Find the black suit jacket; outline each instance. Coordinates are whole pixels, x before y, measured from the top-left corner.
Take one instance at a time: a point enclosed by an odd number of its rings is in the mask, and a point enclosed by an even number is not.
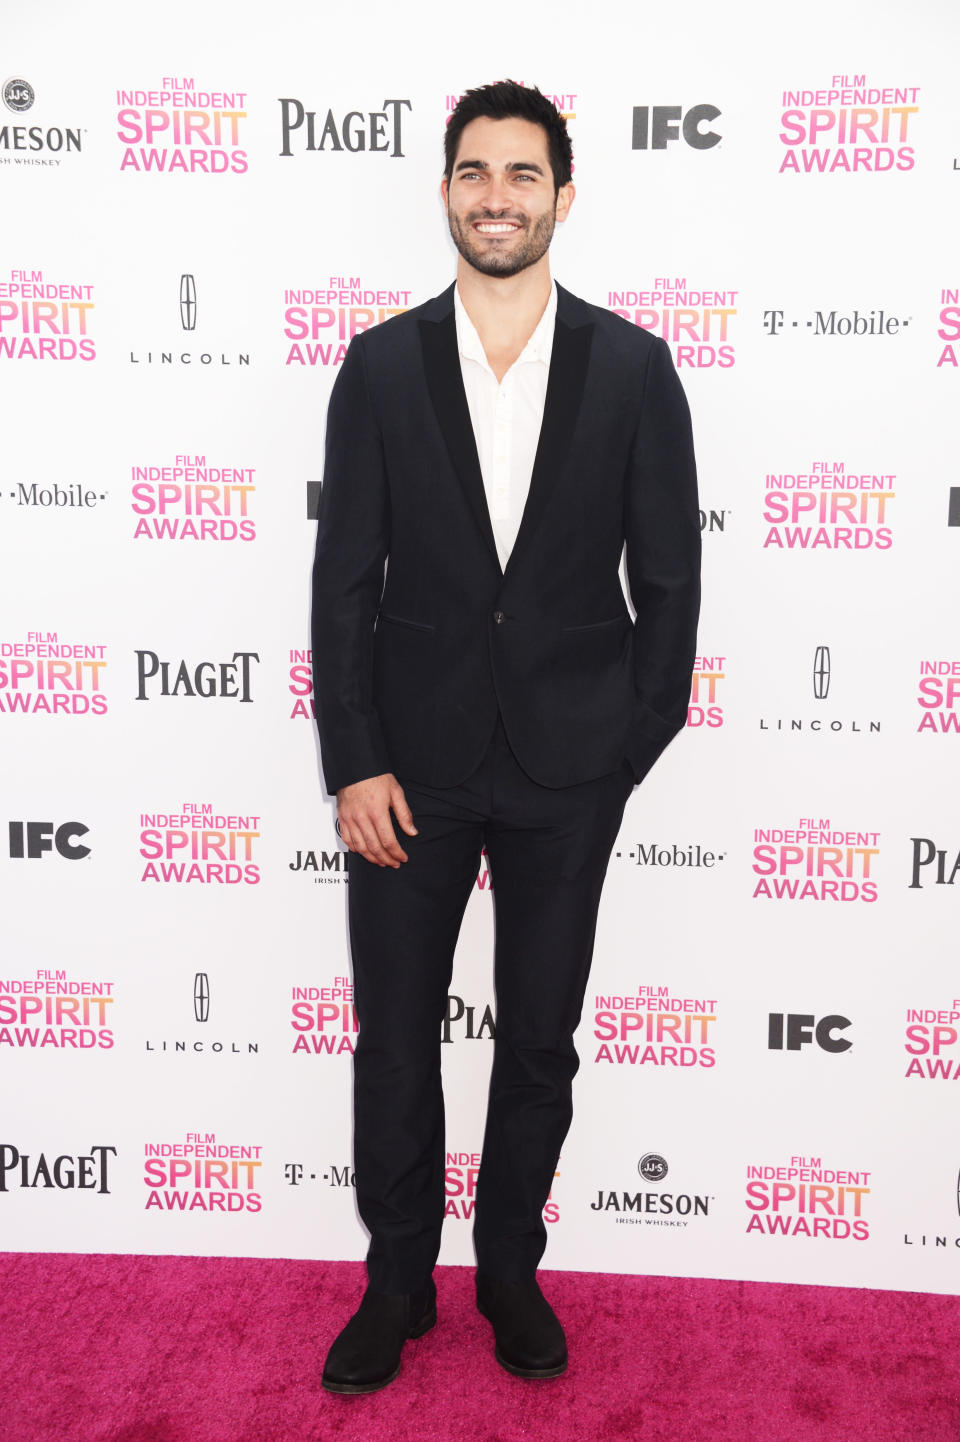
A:
[[[327,790],[392,770],[400,779],[440,787],[457,785],[479,764],[500,713],[515,756],[532,780],[550,787],[570,786],[618,769],[627,757],[639,780],[686,721],[699,601],[700,527],[689,411],[666,344],[612,313],[586,303],[558,286],[557,317],[541,435],[519,534],[504,573],[498,560],[460,368],[452,286],[437,298],[354,337],[330,397],[313,587],[314,692]],[[618,570],[625,541],[634,623],[625,604]]]

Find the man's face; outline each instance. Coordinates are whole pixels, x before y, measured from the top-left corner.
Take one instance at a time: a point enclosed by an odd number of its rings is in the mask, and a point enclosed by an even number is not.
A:
[[[565,219],[575,192],[571,183],[556,194],[545,132],[541,126],[520,118],[497,120],[483,117],[470,122],[463,130],[449,185],[445,177],[441,185],[451,236],[461,256],[480,273],[498,277],[509,277],[537,263],[545,255],[553,235],[555,223]]]

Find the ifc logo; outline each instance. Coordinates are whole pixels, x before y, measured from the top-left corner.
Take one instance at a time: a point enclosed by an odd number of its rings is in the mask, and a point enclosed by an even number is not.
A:
[[[35,94],[30,84],[21,78],[10,78],[4,82],[2,93],[4,104],[12,111],[19,113],[25,112],[31,108],[35,99]]]
[[[640,1160],[638,1164],[638,1171],[642,1178],[649,1182],[661,1182],[668,1174],[668,1165],[666,1161],[661,1155],[654,1153],[646,1153]]]

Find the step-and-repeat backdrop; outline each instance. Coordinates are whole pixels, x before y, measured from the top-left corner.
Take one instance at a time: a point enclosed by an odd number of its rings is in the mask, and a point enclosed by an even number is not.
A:
[[[5,1249],[355,1258],[366,1250],[352,1186],[350,1094],[355,1027],[344,907],[350,871],[319,776],[310,682],[308,591],[327,399],[350,336],[445,288],[455,268],[438,194],[445,117],[465,87],[508,75],[548,92],[570,120],[578,198],[553,247],[553,271],[568,288],[668,340],[694,414],[701,478],[705,605],[686,728],[630,803],[611,862],[583,1025],[574,1122],[546,1209],[552,1267],[954,1291],[960,1270],[956,1101],[960,1078],[960,973],[955,965],[960,879],[960,467],[960,265],[956,252],[960,156],[952,5],[876,6],[812,5],[774,21],[759,4],[521,8],[506,26],[489,14],[374,4],[363,11],[236,5],[46,6],[7,22],[0,68],[0,354],[3,436],[0,494],[3,952],[0,967],[0,1235]],[[492,889],[482,866],[461,939],[442,1038],[448,1105],[445,1261],[466,1264],[494,1026]]]

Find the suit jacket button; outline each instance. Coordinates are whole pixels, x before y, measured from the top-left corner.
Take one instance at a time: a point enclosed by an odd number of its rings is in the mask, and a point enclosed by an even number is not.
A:
[[[502,611],[498,610],[493,613],[493,618],[496,624],[502,624],[506,619],[505,615]]]

